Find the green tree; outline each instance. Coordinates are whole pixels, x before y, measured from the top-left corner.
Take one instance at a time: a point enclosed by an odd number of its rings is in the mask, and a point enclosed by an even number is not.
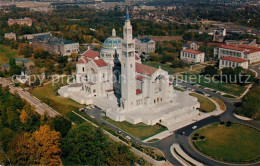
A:
[[[71,122],[67,119],[62,116],[57,116],[53,118],[53,122],[52,123],[55,130],[60,132],[62,137],[64,137],[70,130],[72,126]]]

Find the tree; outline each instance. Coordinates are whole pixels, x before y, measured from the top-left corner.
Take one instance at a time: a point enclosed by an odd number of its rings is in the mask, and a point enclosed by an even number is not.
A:
[[[57,116],[53,118],[53,126],[55,130],[60,132],[62,137],[63,137],[68,133],[71,128],[72,125],[70,121],[62,116]]]
[[[25,110],[22,110],[22,111],[19,117],[20,117],[20,121],[24,124],[28,121],[27,120],[29,117]]]
[[[203,74],[206,75],[210,75],[211,77],[218,74],[218,69],[216,67],[212,66],[206,66],[203,71]]]
[[[63,138],[61,147],[63,152],[64,160],[63,160],[66,165],[71,165],[69,164],[78,165],[131,165],[134,163],[134,159],[133,155],[125,145],[120,145],[116,143],[112,144],[107,137],[100,128],[95,128],[89,124],[85,123],[80,125],[73,129]]]
[[[61,154],[61,150],[59,147],[60,135],[58,132],[54,131],[51,130],[50,126],[46,125],[42,126],[38,130],[31,134],[27,133],[22,134],[24,135],[18,137],[15,144],[15,148],[13,152],[13,163],[17,164],[18,165],[61,165],[61,160],[60,156]]]

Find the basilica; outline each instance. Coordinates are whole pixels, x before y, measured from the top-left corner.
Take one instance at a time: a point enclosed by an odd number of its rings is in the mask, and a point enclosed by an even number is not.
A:
[[[99,52],[91,50],[86,51],[78,61],[76,65],[76,78],[74,83],[60,88],[58,92],[61,96],[70,98],[82,104],[94,104],[106,112],[106,116],[116,121],[127,121],[134,124],[142,122],[148,125],[153,125],[157,123],[161,123],[169,127],[171,125],[183,122],[187,117],[191,118],[199,113],[197,109],[200,105],[194,97],[188,95],[187,93],[177,92],[173,90],[173,86],[169,80],[168,72],[160,68],[155,68],[142,64],[141,59],[135,52],[135,41],[133,38],[133,31],[128,13],[127,11],[125,22],[123,29],[123,39],[117,36],[114,28],[112,32],[112,36],[106,39],[100,51]]]

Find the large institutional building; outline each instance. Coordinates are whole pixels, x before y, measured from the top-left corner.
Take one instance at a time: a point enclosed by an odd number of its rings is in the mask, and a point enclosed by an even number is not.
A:
[[[214,49],[214,54],[220,59],[219,68],[228,67],[235,67],[240,66],[246,69],[248,68],[248,65],[253,63],[260,62],[260,48],[250,46],[246,45],[226,44],[224,44]]]
[[[70,40],[66,41],[60,38],[59,39],[51,36],[49,35],[40,35],[38,36],[34,36],[33,40],[32,41],[32,46],[35,47],[42,47],[44,50],[49,52],[49,53],[61,55],[65,56],[69,56],[74,53],[78,53],[79,51],[79,43]]]
[[[82,104],[93,104],[104,110],[108,117],[116,121],[127,121],[134,124],[142,122],[148,125],[153,125],[157,123],[161,123],[171,129],[175,129],[192,122],[195,117],[200,115],[198,109],[200,105],[195,98],[186,93],[174,91],[173,86],[169,80],[169,73],[159,68],[159,69],[142,64],[140,58],[135,52],[135,42],[132,35],[133,32],[128,12],[127,13],[125,23],[123,30],[123,39],[117,36],[113,29],[112,36],[106,39],[100,52],[89,50],[84,53],[77,63],[77,69],[75,83],[63,87],[58,90],[59,94],[64,97],[68,97]]]
[[[29,18],[25,17],[26,18],[14,19],[9,18],[8,21],[8,26],[11,26],[15,24],[22,25],[32,26],[33,21],[31,20],[33,19]]]

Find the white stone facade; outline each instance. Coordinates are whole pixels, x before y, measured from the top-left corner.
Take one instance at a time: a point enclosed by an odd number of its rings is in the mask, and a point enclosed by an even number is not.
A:
[[[4,38],[12,40],[11,39],[17,40],[16,39],[16,34],[11,32],[12,33],[5,33]]]
[[[155,52],[156,42],[153,40],[149,38],[139,39],[135,38],[135,51],[139,54],[137,55],[141,55],[143,52],[147,54],[147,53],[151,53]]]
[[[225,67],[229,67],[233,68],[237,67],[241,67],[245,69],[248,69],[248,61],[244,59],[237,58],[231,57],[223,57],[219,59],[219,69],[221,69]]]
[[[63,87],[58,90],[59,94],[64,97],[68,97],[82,104],[93,104],[104,110],[106,112],[106,116],[116,121],[127,121],[134,124],[142,122],[148,125],[153,125],[157,123],[161,123],[167,126],[174,126],[175,124],[184,125],[183,121],[191,120],[194,116],[200,114],[197,109],[200,105],[195,98],[186,93],[173,92],[173,86],[170,82],[168,73],[160,68],[159,69],[141,64],[140,57],[135,54],[135,42],[132,36],[133,32],[128,12],[123,30],[123,39],[117,37],[114,30],[111,37],[106,40],[100,52],[100,53],[90,50],[85,52],[77,63],[77,71],[75,83]]]
[[[260,62],[260,48],[244,45],[226,44],[223,45],[217,48],[215,48],[214,52],[219,59],[223,57],[233,57],[248,60],[249,65],[250,64],[258,62]]]
[[[180,59],[185,60],[191,62],[198,63],[202,63],[204,62],[205,54],[206,53],[202,53],[204,52],[188,49],[183,49],[180,54]]]

